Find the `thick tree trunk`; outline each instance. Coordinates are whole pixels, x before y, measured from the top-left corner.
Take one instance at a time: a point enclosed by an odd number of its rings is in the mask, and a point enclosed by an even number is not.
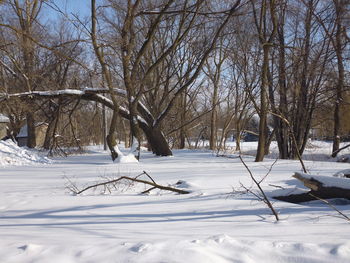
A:
[[[27,113],[26,117],[27,121],[27,147],[30,148],[35,148],[36,146],[36,138],[35,127],[35,123],[34,114],[32,113]]]
[[[153,128],[143,125],[145,126],[142,126],[148,142],[153,153],[157,155],[158,156],[172,156],[172,152],[166,139],[164,135],[159,128]]]

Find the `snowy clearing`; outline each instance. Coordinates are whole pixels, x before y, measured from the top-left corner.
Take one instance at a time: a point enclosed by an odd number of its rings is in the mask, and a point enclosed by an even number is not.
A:
[[[282,220],[276,224],[273,216],[265,205],[250,194],[232,194],[233,190],[243,190],[239,185],[253,186],[246,171],[238,158],[216,157],[213,153],[206,151],[182,150],[174,151],[174,157],[157,157],[143,151],[140,163],[112,163],[107,152],[96,150],[83,155],[71,156],[67,158],[57,158],[49,165],[39,163],[21,166],[0,166],[0,262],[163,262],[298,262],[350,262],[350,224],[320,201],[298,205],[274,200],[274,204]],[[135,176],[146,170],[160,184],[173,186],[180,180],[178,186],[190,190],[190,194],[182,195],[156,190],[147,195],[138,194],[146,188],[140,184],[130,188],[121,186],[121,191],[107,194],[98,189],[76,196],[70,194],[66,186],[70,184],[66,178],[79,187],[121,175]],[[303,188],[300,182],[291,177],[295,171],[301,171],[298,161],[278,160],[262,185],[270,196],[276,189],[275,185],[287,188],[296,186]],[[349,164],[344,163],[305,161],[307,168],[314,175],[331,175],[340,170],[349,169]],[[270,159],[260,163],[253,163],[254,158],[248,156],[243,159],[259,179],[266,174],[274,160]],[[342,201],[337,207],[346,214],[350,215],[350,203]]]

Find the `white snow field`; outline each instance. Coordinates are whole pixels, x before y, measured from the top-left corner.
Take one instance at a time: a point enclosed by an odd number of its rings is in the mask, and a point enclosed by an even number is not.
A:
[[[336,212],[320,201],[299,205],[274,200],[274,205],[281,219],[278,223],[267,207],[251,194],[232,194],[233,190],[242,191],[241,184],[254,189],[247,172],[238,158],[223,158],[206,151],[176,150],[173,157],[156,157],[150,153],[142,152],[140,163],[112,163],[107,152],[96,150],[86,154],[55,159],[51,164],[35,163],[0,166],[0,263],[23,262],[53,263],[108,262],[213,262],[218,263],[235,262],[239,263],[266,262],[315,263],[323,262],[350,263],[350,224]],[[80,195],[72,195],[66,187],[69,183],[66,178],[80,188],[92,183],[123,175],[135,176],[143,172],[149,173],[158,184],[174,185],[181,179],[179,186],[192,192],[185,196],[156,189],[147,195],[138,194],[146,188],[140,184],[130,188],[120,186],[121,190],[103,193],[102,189],[91,190]],[[287,188],[302,187],[292,176],[295,171],[301,171],[298,161],[278,160],[262,185],[269,195],[276,189],[275,185]],[[340,170],[349,169],[348,163],[305,161],[307,167],[312,175],[330,175]],[[266,174],[274,160],[270,159],[260,163],[253,163],[253,157],[245,156],[244,160],[259,179]],[[341,199],[334,203],[346,215],[350,216],[350,204]]]

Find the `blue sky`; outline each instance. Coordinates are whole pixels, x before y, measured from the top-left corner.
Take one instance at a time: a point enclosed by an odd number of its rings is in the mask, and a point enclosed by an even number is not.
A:
[[[90,15],[90,0],[51,0],[51,2],[53,2],[64,12],[68,14],[76,14],[82,17]],[[51,19],[55,19],[56,16],[57,18],[57,12],[48,7],[45,7],[45,11],[48,12],[42,16],[45,18]]]

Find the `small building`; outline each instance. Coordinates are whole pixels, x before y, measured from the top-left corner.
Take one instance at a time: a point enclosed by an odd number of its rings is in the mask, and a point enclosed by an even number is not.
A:
[[[36,146],[38,147],[42,147],[44,144],[45,137],[47,128],[48,128],[48,124],[43,122],[39,123],[37,123],[35,124],[36,142]],[[28,135],[28,129],[27,125],[24,125],[21,129],[19,133],[16,138],[19,147],[25,146],[27,145]]]
[[[10,121],[8,117],[2,114],[0,114],[0,139],[1,139],[8,135],[7,134],[8,124]]]

